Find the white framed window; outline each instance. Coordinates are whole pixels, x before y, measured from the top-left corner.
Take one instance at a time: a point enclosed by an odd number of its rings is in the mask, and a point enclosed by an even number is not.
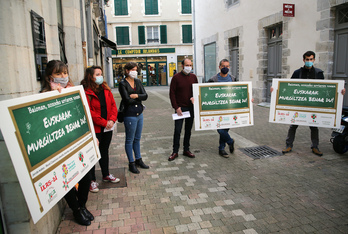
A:
[[[227,7],[234,5],[240,2],[238,1],[240,0],[226,0],[226,3]]]
[[[147,33],[147,43],[150,44],[158,44],[159,42],[159,26],[148,26],[146,27]]]

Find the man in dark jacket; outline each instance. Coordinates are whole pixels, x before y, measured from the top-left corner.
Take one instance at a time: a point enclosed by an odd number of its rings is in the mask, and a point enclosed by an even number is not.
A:
[[[294,79],[324,79],[323,71],[321,69],[317,68],[314,67],[313,64],[315,60],[315,53],[312,51],[307,51],[307,52],[303,54],[303,58],[304,66],[299,69],[295,70],[291,78]],[[311,139],[312,143],[311,148],[313,153],[319,156],[322,156],[323,154],[319,149],[318,147],[319,143],[319,132],[318,127],[314,127],[310,126],[311,134]],[[286,140],[286,148],[282,151],[284,154],[292,151],[294,139],[295,139],[295,135],[298,125],[290,125],[288,132],[288,134]]]
[[[190,113],[190,117],[185,119],[185,131],[183,146],[184,148],[183,155],[191,158],[195,158],[195,155],[189,151],[190,143],[191,131],[193,124],[194,120],[193,101],[193,95],[192,84],[199,82],[195,74],[191,73],[192,67],[192,61],[187,58],[182,61],[183,70],[173,76],[170,86],[170,90],[169,94],[171,103],[175,111],[179,116],[183,116],[182,112],[189,111]],[[173,152],[168,159],[168,161],[171,161],[178,157],[178,153],[180,145],[180,136],[184,120],[184,119],[179,119],[175,121],[173,143]]]

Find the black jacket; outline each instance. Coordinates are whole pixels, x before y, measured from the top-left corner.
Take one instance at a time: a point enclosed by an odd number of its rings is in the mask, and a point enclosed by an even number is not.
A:
[[[323,71],[320,69],[313,66],[312,67],[311,69],[304,68],[306,67],[302,67],[299,69],[295,70],[291,77],[293,79],[324,79]]]
[[[143,109],[142,101],[146,100],[148,96],[144,88],[140,79],[135,78],[134,81],[135,86],[135,90],[131,87],[129,83],[124,79],[123,78],[119,84],[119,92],[121,96],[122,100],[122,105],[124,105],[124,111],[123,111],[125,116],[136,116],[142,113]],[[132,94],[138,94],[138,98],[134,99],[130,98],[131,93]]]

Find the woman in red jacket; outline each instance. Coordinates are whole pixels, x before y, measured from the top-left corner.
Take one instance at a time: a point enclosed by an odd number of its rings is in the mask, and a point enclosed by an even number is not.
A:
[[[99,141],[99,148],[101,155],[99,162],[102,171],[103,181],[108,182],[116,183],[120,181],[120,179],[109,173],[109,148],[113,132],[114,125],[117,118],[117,109],[115,101],[110,88],[103,79],[102,72],[102,68],[98,66],[93,66],[86,69],[84,78],[81,82],[85,90],[90,109],[95,131],[97,137]],[[92,181],[90,187],[90,192],[98,192],[99,190],[95,175],[95,166],[91,170]]]

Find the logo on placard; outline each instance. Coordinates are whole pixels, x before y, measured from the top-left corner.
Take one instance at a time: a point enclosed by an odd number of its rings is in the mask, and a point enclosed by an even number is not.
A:
[[[41,192],[42,192],[50,187],[53,183],[57,181],[57,177],[55,172],[53,172],[53,176],[52,179],[48,180],[44,183],[41,183],[41,182],[38,184],[41,190]]]
[[[84,163],[84,156],[82,152],[79,152],[79,159],[83,166],[84,167],[88,166],[86,165],[88,164]]]
[[[54,187],[51,187],[47,192],[46,194],[48,195],[48,203],[50,203],[57,197],[57,193]]]
[[[236,114],[233,118],[234,122],[237,123],[238,116],[237,118]]]
[[[68,188],[69,188],[67,178],[68,172],[68,168],[66,164],[63,164],[62,167],[63,172],[62,176],[64,180],[63,183],[63,189],[64,187],[66,191]]]
[[[312,114],[311,117],[313,122],[315,123],[316,122],[315,118],[316,120],[317,116],[316,114]]]
[[[298,118],[298,112],[295,112],[292,118],[291,119],[291,123],[295,123],[296,118]]]

